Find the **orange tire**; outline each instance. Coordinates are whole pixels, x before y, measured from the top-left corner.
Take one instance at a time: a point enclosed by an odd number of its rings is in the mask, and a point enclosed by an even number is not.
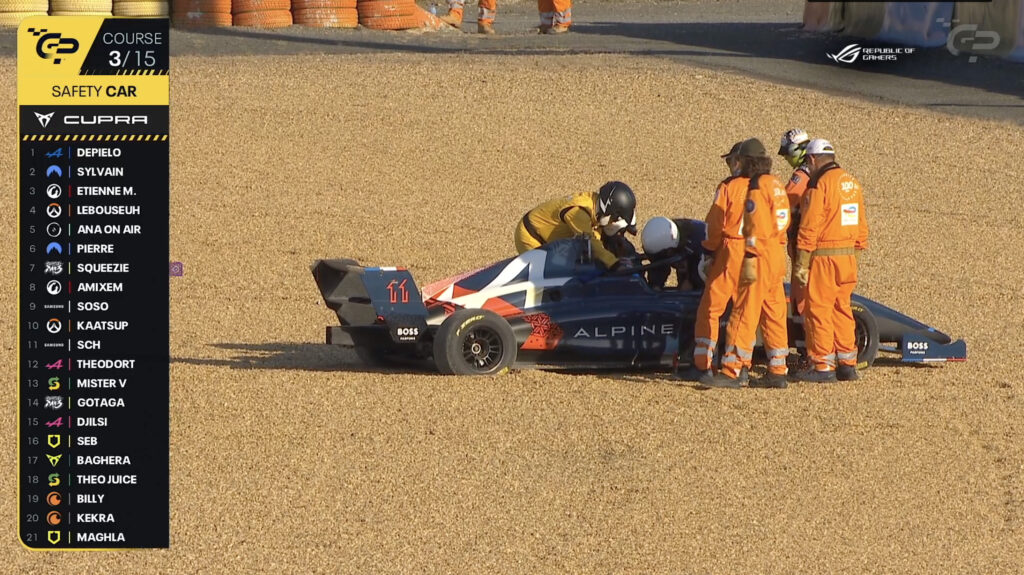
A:
[[[293,23],[291,12],[287,10],[267,10],[269,11],[250,12],[246,12],[234,15],[233,20],[233,26],[264,28],[279,28],[291,26]]]
[[[232,0],[232,14],[239,14],[249,12],[255,12],[291,10],[291,4],[290,0]]]
[[[421,17],[423,21],[422,27],[434,30],[439,30],[449,25],[438,17],[426,11],[421,9],[422,14]]]
[[[367,18],[394,17],[400,17],[413,16],[418,8],[412,0],[363,0],[358,2],[357,9],[360,20]]]
[[[291,8],[293,12],[300,10],[319,9],[349,9],[356,10],[356,0],[292,0],[292,4]]]
[[[388,16],[372,18],[360,18],[359,23],[369,29],[384,30],[399,30],[419,28],[423,27],[425,20],[419,15],[414,15],[410,16]]]
[[[185,28],[229,27],[232,26],[232,14],[218,13],[188,12],[190,13],[184,13],[172,14],[171,21],[174,27]]]
[[[212,13],[231,14],[231,0],[171,0],[171,14],[202,13]]]
[[[306,9],[302,10],[293,11],[293,19],[295,24],[312,27],[331,28],[354,28],[358,26],[358,17],[355,9]]]

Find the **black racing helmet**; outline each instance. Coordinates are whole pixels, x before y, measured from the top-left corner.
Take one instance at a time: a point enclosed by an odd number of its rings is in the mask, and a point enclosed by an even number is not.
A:
[[[623,182],[617,181],[610,181],[603,185],[599,191],[597,205],[597,219],[605,234],[611,236],[623,230],[635,235],[637,231],[636,226],[636,198],[631,188]]]

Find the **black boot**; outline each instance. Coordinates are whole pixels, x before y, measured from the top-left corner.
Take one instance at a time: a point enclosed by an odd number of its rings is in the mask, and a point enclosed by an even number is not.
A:
[[[743,386],[739,378],[733,378],[721,373],[719,373],[710,378],[702,378],[698,386],[701,388],[718,388],[739,389]]]
[[[861,379],[855,366],[843,365],[839,365],[836,372],[836,377],[838,381],[855,381]]]
[[[713,372],[710,370],[703,371],[691,366],[691,367],[682,372],[677,372],[673,378],[683,381],[698,382],[705,377],[709,379],[713,376]]]
[[[838,381],[835,372],[831,371],[819,371],[812,369],[796,373],[794,378],[798,381],[817,383],[832,383]]]
[[[787,379],[785,375],[769,373],[759,379],[750,382],[748,387],[755,388],[766,388],[783,389],[788,387]]]
[[[744,367],[736,378],[732,378],[721,372],[711,377],[704,376],[699,381],[699,388],[717,388],[740,389],[744,383],[748,382],[749,378],[747,369]]]

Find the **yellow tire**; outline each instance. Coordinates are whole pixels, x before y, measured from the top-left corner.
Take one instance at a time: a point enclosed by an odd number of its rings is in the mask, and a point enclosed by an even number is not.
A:
[[[51,12],[50,16],[104,16],[108,17],[112,16],[112,13],[108,12]]]
[[[39,0],[18,0],[8,1],[0,0],[0,13],[26,13],[47,12],[49,8],[48,2]]]
[[[112,11],[112,4],[111,0],[51,0],[50,7],[51,13],[62,12],[106,12],[108,13]]]
[[[19,25],[23,19],[33,16],[47,16],[46,12],[5,12],[0,14],[0,27],[15,27]]]
[[[113,16],[136,17],[165,17],[169,16],[169,4],[165,2],[156,2],[131,1],[127,2],[115,2],[113,6]]]

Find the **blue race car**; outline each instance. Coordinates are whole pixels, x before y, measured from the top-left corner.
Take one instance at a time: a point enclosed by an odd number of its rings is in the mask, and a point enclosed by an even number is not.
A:
[[[498,374],[514,367],[649,369],[673,367],[691,362],[694,339],[694,319],[702,294],[701,290],[653,289],[645,274],[678,263],[685,255],[653,260],[637,255],[637,263],[649,263],[619,272],[608,271],[592,258],[586,238],[573,238],[555,242],[492,265],[419,288],[407,269],[394,267],[365,267],[350,259],[316,260],[311,269],[326,305],[335,312],[341,325],[327,327],[326,343],[354,348],[359,357],[370,364],[385,364],[403,360],[428,360],[443,374]],[[852,299],[858,346],[858,368],[869,368],[880,353],[896,354],[903,362],[965,361],[966,344],[883,305],[855,294]],[[789,328],[790,345],[799,350],[803,339],[802,325],[790,319]]]

